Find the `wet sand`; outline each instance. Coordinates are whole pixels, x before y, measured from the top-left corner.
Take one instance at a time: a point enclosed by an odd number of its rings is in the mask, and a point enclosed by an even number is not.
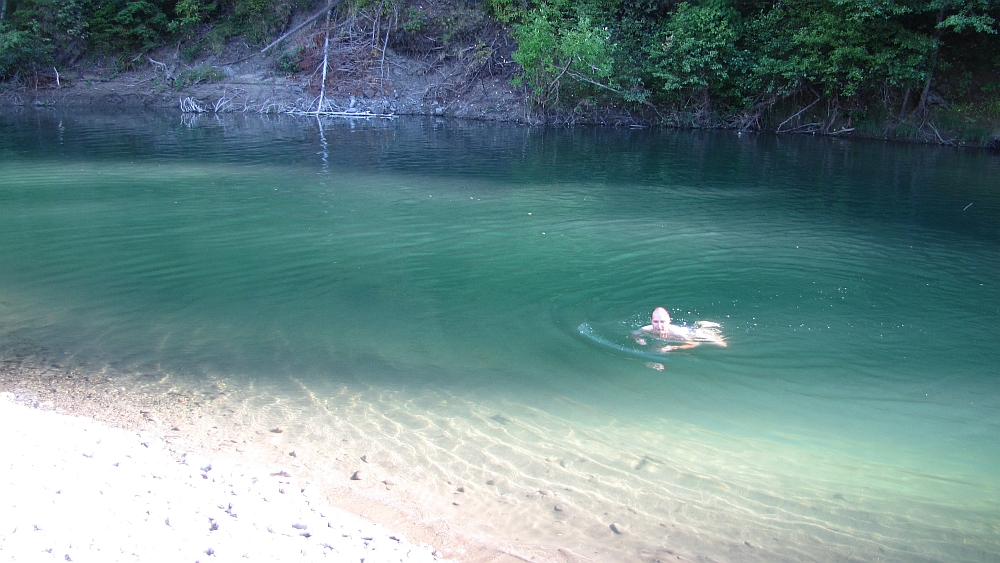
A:
[[[0,561],[62,560],[67,561],[148,561],[251,560],[264,561],[315,560],[431,563],[440,560],[428,544],[412,545],[401,535],[330,506],[282,472],[268,473],[266,468],[234,465],[187,451],[178,462],[171,457],[162,438],[150,432],[115,429],[94,420],[43,410],[41,403],[5,392],[0,395],[0,425],[4,430],[4,460],[0,468],[0,487],[3,509],[0,513]]]
[[[537,556],[512,554],[451,530],[446,517],[397,500],[390,493],[400,485],[359,458],[354,472],[332,471],[309,461],[309,455],[285,447],[285,429],[256,424],[253,415],[239,416],[234,410],[214,408],[226,395],[224,382],[215,382],[201,388],[170,388],[151,394],[134,375],[125,375],[108,367],[96,372],[21,355],[4,357],[0,369],[5,444],[19,443],[24,458],[9,458],[5,498],[18,505],[11,491],[21,491],[20,510],[15,506],[6,514],[0,558],[19,561],[25,554],[71,556],[72,560],[109,560],[111,551],[144,560],[160,560],[166,538],[149,533],[150,521],[166,509],[159,506],[139,522],[135,507],[129,507],[129,492],[116,495],[118,506],[97,507],[95,515],[66,513],[42,518],[29,506],[57,492],[64,476],[93,474],[86,466],[94,457],[102,459],[101,467],[118,467],[119,458],[129,457],[129,464],[142,466],[135,489],[172,480],[176,485],[156,496],[174,498],[185,485],[200,485],[202,478],[220,481],[220,486],[243,491],[240,504],[254,514],[240,530],[227,525],[227,540],[209,541],[225,534],[208,534],[213,515],[223,521],[216,500],[229,497],[218,490],[174,504],[190,504],[186,520],[200,522],[179,524],[174,516],[174,528],[193,529],[198,548],[176,560],[222,554],[229,548],[260,534],[260,527],[275,529],[277,538],[302,536],[295,517],[312,519],[309,529],[324,528],[307,550],[300,540],[261,548],[260,542],[245,546],[279,559],[331,557],[335,560],[426,561],[449,558],[465,562],[534,560]],[[85,549],[71,544],[76,535],[66,533],[95,516],[109,521]],[[65,488],[85,489],[90,500],[102,495],[100,477],[88,482],[75,482]],[[324,548],[325,536],[343,531],[354,545]],[[264,495],[284,502],[288,523],[275,515],[276,505],[259,505]],[[26,540],[25,528],[51,531]],[[192,537],[175,533],[169,543],[184,542]],[[170,530],[170,524],[156,527],[160,536]],[[90,437],[81,444],[75,435],[89,432]],[[32,477],[39,463],[49,470]],[[55,439],[60,436],[74,436],[70,443]],[[369,547],[381,543],[378,557]],[[231,548],[224,559],[237,558]],[[113,477],[104,476],[105,489]],[[45,525],[28,523],[33,518]]]
[[[566,562],[685,561],[768,562],[870,560],[924,562],[949,560],[988,561],[991,541],[963,544],[955,534],[965,526],[974,534],[986,533],[987,520],[963,508],[941,505],[920,511],[949,516],[962,525],[925,524],[902,515],[907,505],[864,482],[853,484],[828,480],[823,462],[796,450],[781,458],[765,443],[710,435],[701,429],[665,422],[655,429],[589,412],[581,405],[552,403],[546,412],[523,404],[477,401],[432,390],[398,390],[293,377],[261,379],[166,373],[155,366],[94,365],[50,360],[55,352],[9,349],[0,363],[0,388],[40,409],[85,416],[120,429],[162,439],[164,450],[179,462],[193,454],[223,466],[253,467],[259,473],[278,477],[344,511],[381,524],[415,543],[426,542],[441,556],[465,562],[552,561]],[[773,459],[777,466],[750,465],[750,460]]]

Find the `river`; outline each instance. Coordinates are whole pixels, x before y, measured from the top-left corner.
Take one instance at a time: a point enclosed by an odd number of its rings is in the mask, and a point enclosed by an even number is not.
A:
[[[0,114],[0,353],[37,347],[58,363],[135,372],[137,386],[152,373],[178,387],[212,382],[226,391],[225,402],[266,426],[282,423],[315,465],[344,468],[363,453],[368,468],[407,485],[400,495],[496,544],[598,560],[816,561],[983,562],[1000,560],[1000,158],[987,152],[867,141],[697,131],[554,129],[436,119],[332,120],[253,115],[181,116],[174,113],[109,114],[27,109]],[[659,353],[628,338],[656,306],[666,306],[677,324],[717,321],[728,344]]]

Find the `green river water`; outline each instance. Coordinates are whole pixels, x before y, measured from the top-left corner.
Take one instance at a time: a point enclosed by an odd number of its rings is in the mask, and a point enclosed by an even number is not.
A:
[[[430,499],[457,480],[471,485],[465,506],[427,503],[478,530],[487,537],[543,550],[561,548],[601,561],[666,560],[677,554],[709,561],[814,561],[984,562],[1000,560],[1000,157],[986,152],[868,142],[712,132],[533,128],[439,120],[333,121],[261,116],[184,117],[171,113],[85,114],[33,109],[0,114],[0,351],[32,345],[83,364],[171,372],[179,381],[224,380],[248,409],[327,432],[352,434]],[[655,354],[626,338],[660,304],[680,323],[719,321],[729,345]]]

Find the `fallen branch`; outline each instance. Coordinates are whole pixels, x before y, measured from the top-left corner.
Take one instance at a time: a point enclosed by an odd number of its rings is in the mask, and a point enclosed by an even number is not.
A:
[[[200,105],[197,101],[190,97],[187,97],[180,100],[180,108],[183,113],[203,113],[207,111],[204,107]]]
[[[619,95],[623,95],[622,91],[613,87],[601,83],[573,71],[569,71],[568,75],[577,80],[588,83],[603,89],[611,91]],[[641,103],[651,109],[663,120],[663,115],[661,114],[656,106],[647,100],[643,100]]]
[[[219,98],[215,103],[213,109],[213,113],[220,113],[226,110],[231,104],[231,99],[224,96]]]
[[[837,131],[836,131],[829,133],[829,135],[834,136],[846,133],[848,133],[852,132],[856,129],[852,127],[847,127],[849,128],[843,128]]]
[[[342,1],[340,0],[331,0],[324,9],[311,16],[294,28],[271,43],[260,50],[258,54],[262,54],[267,51],[304,27],[317,19],[325,13],[327,14]]]
[[[953,139],[949,140],[944,140],[937,128],[931,122],[927,121],[924,124],[931,128],[940,144],[948,146],[953,146],[956,144]]]
[[[168,67],[165,63],[157,61],[148,56],[147,55],[147,59],[156,69],[162,70],[165,79],[169,81],[174,79]]]
[[[776,128],[775,132],[778,133],[782,132],[781,129],[784,125],[793,119],[796,118],[809,109],[821,100],[823,96],[818,96],[816,100],[795,114],[784,121]],[[794,131],[795,129],[789,130]]]

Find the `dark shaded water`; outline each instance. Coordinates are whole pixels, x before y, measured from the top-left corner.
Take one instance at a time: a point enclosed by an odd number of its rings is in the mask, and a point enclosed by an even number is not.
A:
[[[290,377],[322,398],[341,385],[374,390],[368,409],[489,422],[496,411],[533,413],[535,422],[462,454],[431,446],[422,456],[457,458],[467,474],[488,464],[475,456],[493,450],[513,483],[575,482],[581,507],[632,506],[643,519],[618,554],[655,553],[665,545],[645,520],[682,526],[668,541],[722,560],[802,560],[991,561],[1000,555],[1000,221],[1000,158],[983,152],[810,138],[740,136],[724,132],[554,130],[424,120],[318,122],[258,116],[188,119],[169,114],[79,115],[31,111],[0,116],[0,347],[36,343],[83,361],[259,383],[279,394]],[[655,356],[624,338],[657,305],[666,305],[678,321],[718,320],[730,345]],[[553,448],[602,463],[585,470],[562,463],[561,477],[531,469]],[[763,552],[733,552],[750,538]],[[442,397],[465,406],[436,411]],[[665,364],[662,373],[645,367],[648,360]]]

